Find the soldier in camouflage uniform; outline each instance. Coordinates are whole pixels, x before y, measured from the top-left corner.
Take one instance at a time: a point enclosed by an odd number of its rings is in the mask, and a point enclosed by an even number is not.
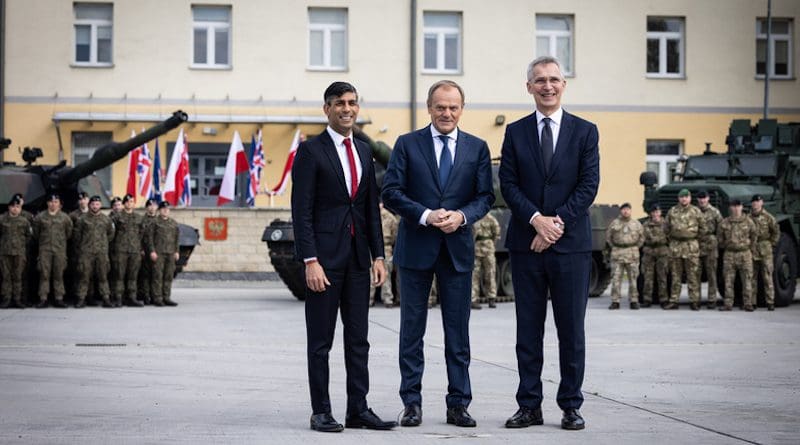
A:
[[[639,272],[639,250],[644,243],[644,232],[641,223],[635,219],[631,218],[631,207],[629,203],[623,203],[620,208],[620,216],[614,219],[609,225],[606,231],[606,242],[611,248],[610,256],[612,272],[612,285],[611,296],[612,302],[608,309],[613,310],[620,308],[621,290],[623,275],[627,274],[629,281],[629,291],[630,309],[639,310],[637,280]]]
[[[730,311],[733,305],[734,297],[734,282],[738,271],[742,283],[743,293],[743,309],[747,311],[753,311],[755,301],[752,283],[752,276],[753,268],[752,255],[756,248],[757,233],[756,226],[751,219],[742,214],[742,203],[737,199],[731,199],[730,204],[730,215],[720,223],[718,230],[718,245],[724,249],[723,262],[724,284],[725,288],[724,297],[724,305],[718,309],[722,311]]]
[[[68,253],[66,280],[67,289],[71,297],[77,298],[78,284],[78,275],[77,268],[79,261],[79,248],[71,237],[68,243]],[[89,195],[84,192],[78,192],[78,208],[68,214],[71,220],[73,228],[77,225],[78,219],[89,211]],[[94,295],[92,291],[93,286],[90,286],[89,293],[89,297],[93,298]]]
[[[123,203],[121,198],[116,196],[111,199],[111,211],[109,216],[111,216],[118,213],[122,211],[123,207]]]
[[[22,216],[32,225],[35,217],[32,213],[28,211],[23,208],[22,210],[21,208],[20,215]],[[17,193],[13,195],[12,199],[15,199],[19,201],[21,206],[24,206],[24,197],[21,193]]]
[[[35,258],[36,252],[34,240],[30,236],[26,244],[26,264],[25,271],[23,275],[22,286],[22,300],[28,305],[28,297],[33,293],[28,290],[29,283],[35,281],[37,276],[36,269],[36,265],[31,261],[27,261],[27,259]],[[21,193],[15,193],[12,198],[20,201],[22,208],[20,215],[26,219],[33,228],[34,214],[24,209],[25,202],[24,197]]]
[[[431,289],[429,293],[428,304],[428,309],[435,307],[438,303],[438,297],[437,278],[434,273]]]
[[[38,260],[37,265],[39,272],[39,305],[46,306],[52,283],[52,288],[54,300],[54,306],[60,308],[67,308],[63,300],[65,292],[64,283],[64,273],[67,266],[67,244],[72,235],[73,229],[72,219],[61,211],[61,203],[59,195],[51,195],[47,201],[48,210],[38,214],[34,220],[33,229],[33,237],[38,243]]]
[[[168,202],[164,201],[159,204],[159,215],[153,223],[149,225],[146,237],[148,255],[153,264],[152,295],[154,306],[177,306],[177,303],[171,300],[171,285],[177,261],[179,257],[179,230],[177,222],[169,216],[170,208]]]
[[[669,262],[669,249],[665,222],[662,217],[661,210],[657,203],[650,208],[649,217],[643,225],[644,239],[644,245],[642,251],[643,295],[642,307],[651,307],[653,290],[656,284],[659,301],[663,303],[668,301],[667,277]]]
[[[381,287],[381,297],[384,307],[390,308],[394,306],[394,297],[392,293],[392,278],[393,248],[397,235],[399,221],[397,217],[388,210],[384,208],[383,203],[379,204],[380,209],[382,230],[385,255],[385,266],[387,279]],[[374,306],[375,292],[374,286],[371,281],[370,290],[370,306]],[[399,291],[398,293],[398,304],[399,302]]]
[[[753,277],[754,284],[753,285],[754,296],[758,295],[758,289],[757,284],[759,275],[764,285],[764,290],[765,298],[768,310],[774,310],[774,296],[773,273],[774,264],[773,249],[777,244],[780,238],[780,230],[774,217],[763,208],[763,199],[761,195],[756,195],[752,197],[750,219],[755,223],[757,230],[757,245],[753,255],[753,266],[754,270]],[[756,298],[754,297],[753,302],[755,308]]]
[[[148,255],[145,254],[140,266],[137,289],[138,299],[145,304],[150,304],[152,300],[152,276],[153,262],[149,260]],[[153,223],[157,217],[158,203],[152,199],[148,199],[145,204],[145,213],[141,220],[141,231],[142,236],[141,243],[141,248],[142,252],[147,252],[146,240],[145,239],[149,229],[149,225]]]
[[[474,224],[473,228],[473,232],[475,239],[475,264],[472,273],[472,309],[480,309],[481,306],[479,302],[481,283],[483,281],[489,308],[496,308],[497,289],[496,278],[496,264],[495,251],[496,243],[500,238],[500,226],[497,220],[488,212],[484,217]]]
[[[133,307],[142,307],[143,303],[137,301],[137,280],[141,262],[142,242],[142,216],[134,211],[134,197],[128,194],[122,200],[123,210],[111,216],[115,229],[115,235],[112,243],[111,272],[114,277],[113,281],[115,286],[112,290],[114,297],[114,306],[121,307],[124,299],[126,304]]]
[[[677,309],[682,285],[682,275],[685,270],[692,310],[700,310],[700,289],[699,246],[698,239],[706,234],[705,220],[701,211],[691,204],[691,195],[688,189],[680,189],[678,196],[679,203],[671,208],[667,216],[667,232],[670,247],[672,288],[669,302],[663,305],[663,309]]]
[[[714,309],[716,306],[718,292],[717,281],[718,253],[718,244],[716,235],[718,226],[723,219],[721,213],[717,208],[710,204],[710,199],[708,194],[705,190],[701,190],[697,195],[698,207],[701,211],[705,220],[706,228],[706,233],[703,237],[699,238],[700,258],[700,273],[704,268],[706,273],[708,286],[708,300],[707,305],[708,309]]]
[[[89,212],[79,218],[73,230],[73,238],[80,251],[78,269],[79,277],[76,308],[83,308],[92,277],[97,283],[97,290],[100,295],[104,307],[113,307],[110,298],[110,292],[108,280],[109,264],[108,254],[110,241],[114,236],[114,225],[110,218],[101,212],[101,198],[96,195],[89,200]]]
[[[2,280],[0,308],[8,308],[13,300],[18,309],[26,307],[23,295],[23,279],[26,263],[26,247],[32,232],[30,223],[22,214],[22,203],[20,199],[12,198],[8,205],[8,211],[0,217],[0,272]]]

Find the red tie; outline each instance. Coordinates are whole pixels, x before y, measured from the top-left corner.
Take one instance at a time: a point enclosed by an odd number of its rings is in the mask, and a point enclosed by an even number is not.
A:
[[[351,145],[351,141],[348,137],[343,140],[346,149],[350,171],[351,183],[351,193],[350,191],[351,202],[355,197],[357,192],[358,184],[358,177],[357,173],[355,160],[352,149]],[[350,233],[352,237],[355,233],[354,228],[354,221],[351,214],[351,222]]]

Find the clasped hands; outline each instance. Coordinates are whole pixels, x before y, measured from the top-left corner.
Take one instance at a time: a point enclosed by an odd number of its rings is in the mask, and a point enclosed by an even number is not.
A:
[[[533,219],[532,224],[537,234],[534,238],[531,244],[531,250],[537,253],[543,252],[560,239],[564,232],[564,223],[559,216],[549,216],[539,215]]]
[[[460,211],[450,210],[441,209],[433,210],[428,214],[426,221],[427,225],[437,227],[445,233],[448,234],[455,232],[464,222],[464,216]]]

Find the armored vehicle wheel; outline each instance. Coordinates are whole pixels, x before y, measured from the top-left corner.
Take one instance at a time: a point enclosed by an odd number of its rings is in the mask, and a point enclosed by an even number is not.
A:
[[[597,297],[603,294],[610,283],[612,278],[610,269],[606,267],[603,262],[602,253],[600,252],[592,252],[592,261],[589,286],[589,297]]]
[[[508,256],[504,255],[505,256],[498,256],[497,261],[497,282],[498,294],[503,296],[510,297],[509,301],[513,300],[514,292],[512,281],[510,260]]]
[[[273,266],[281,279],[287,286],[294,296],[301,301],[305,301],[305,294],[304,269],[302,263],[298,261],[294,258],[294,247],[293,243],[279,242],[274,243],[268,243],[269,247],[269,255]]]
[[[782,233],[780,237],[774,253],[774,267],[773,276],[775,305],[779,307],[789,306],[794,298],[796,286],[798,264],[797,263],[797,248],[793,240],[786,233]],[[759,290],[759,303],[762,302],[762,292]]]

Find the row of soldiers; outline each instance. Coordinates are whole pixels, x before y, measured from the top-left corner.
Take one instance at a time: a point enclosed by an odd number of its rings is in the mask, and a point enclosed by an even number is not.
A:
[[[12,303],[19,308],[27,307],[25,272],[29,257],[35,257],[39,280],[37,308],[49,307],[48,299],[52,290],[53,306],[65,309],[65,273],[72,285],[70,291],[75,295],[75,308],[83,308],[87,304],[95,304],[94,295],[99,297],[104,307],[122,307],[123,301],[130,306],[138,307],[151,303],[157,306],[177,306],[171,298],[171,285],[179,255],[177,222],[169,216],[169,203],[147,200],[145,215],[134,212],[134,200],[131,195],[113,199],[110,216],[101,212],[102,202],[100,197],[79,193],[79,207],[68,215],[62,212],[60,195],[48,195],[47,209],[35,216],[21,208],[25,202],[20,194],[14,195],[8,205],[8,211],[0,217],[0,271],[2,275],[2,297],[0,308],[8,308]],[[29,255],[27,246],[33,243],[36,247],[35,255]]]
[[[660,207],[656,204],[649,209],[649,216],[643,224],[632,218],[630,204],[621,205],[620,214],[609,226],[606,232],[606,242],[609,249],[612,268],[612,302],[608,309],[620,309],[622,274],[627,274],[630,280],[629,293],[631,310],[640,308],[636,283],[639,272],[639,248],[643,254],[641,265],[644,281],[642,307],[649,307],[652,303],[654,284],[658,284],[658,295],[664,309],[671,310],[678,309],[682,274],[685,272],[692,311],[701,308],[700,283],[703,268],[708,280],[708,293],[707,308],[717,308],[717,272],[719,250],[723,250],[724,301],[719,309],[725,311],[733,309],[734,285],[737,273],[742,283],[743,309],[752,312],[756,307],[755,295],[759,276],[764,284],[765,298],[768,310],[774,310],[773,263],[773,250],[780,238],[780,230],[774,217],[763,208],[763,197],[759,195],[752,196],[750,215],[744,215],[742,203],[737,199],[731,199],[729,217],[723,218],[719,210],[711,205],[708,192],[700,190],[697,195],[697,206],[691,205],[691,192],[683,188],[678,195],[678,203],[668,211],[667,218],[662,218]],[[667,297],[667,269],[671,271],[672,286]]]

